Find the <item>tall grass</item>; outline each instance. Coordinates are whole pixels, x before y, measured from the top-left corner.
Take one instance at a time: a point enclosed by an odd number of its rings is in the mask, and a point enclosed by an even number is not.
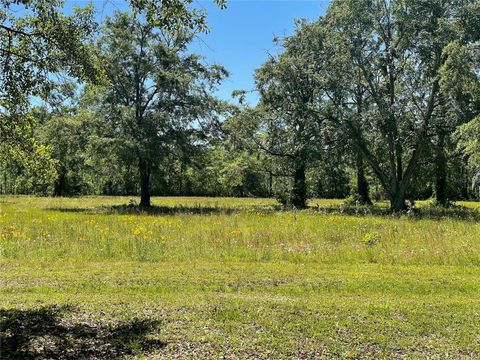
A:
[[[443,212],[436,218],[413,216],[368,215],[368,209],[361,208],[345,211],[341,201],[314,200],[312,209],[305,211],[280,211],[274,200],[266,199],[198,198],[155,198],[153,202],[156,206],[152,212],[142,212],[133,206],[128,206],[130,199],[117,197],[92,197],[73,199],[59,199],[24,197],[2,197],[0,204],[0,258],[48,261],[64,260],[87,261],[115,260],[144,261],[181,261],[204,260],[227,261],[260,261],[279,260],[295,262],[351,264],[356,263],[373,263],[389,265],[480,265],[480,225],[476,218],[477,210],[472,210],[466,218],[458,217],[458,209]],[[471,202],[470,207],[478,206]]]
[[[0,197],[0,339],[16,346],[19,335],[25,334],[24,349],[31,358],[72,357],[72,352],[82,348],[92,352],[92,330],[115,329],[116,323],[123,331],[120,343],[136,355],[157,358],[206,358],[343,359],[402,358],[455,359],[480,357],[480,303],[480,219],[479,204],[467,203],[445,210],[420,202],[419,209],[400,216],[388,214],[386,203],[371,208],[345,206],[341,200],[314,200],[307,211],[282,211],[274,200],[214,198],[154,198],[154,209],[142,211],[127,197],[92,197],[72,199],[56,199],[25,197]],[[142,347],[137,328],[124,327],[136,319],[160,324],[147,335],[166,347]],[[40,314],[49,314],[60,309],[71,309],[59,315],[57,320],[44,321]],[[105,347],[112,346],[112,337],[106,336],[107,344],[97,343],[97,352],[104,355]]]

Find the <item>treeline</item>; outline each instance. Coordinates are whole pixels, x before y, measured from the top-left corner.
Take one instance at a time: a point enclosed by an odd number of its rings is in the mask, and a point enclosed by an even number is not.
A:
[[[255,72],[256,88],[234,92],[237,105],[215,98],[215,89],[229,74],[221,65],[210,65],[201,57],[189,51],[189,44],[205,25],[203,15],[189,11],[188,0],[178,14],[180,21],[170,23],[132,1],[132,12],[117,13],[106,21],[85,45],[92,75],[82,82],[71,72],[64,82],[52,82],[51,76],[41,80],[49,85],[31,93],[37,98],[21,108],[8,101],[4,118],[21,117],[22,141],[3,141],[0,165],[0,189],[2,193],[38,193],[60,196],[96,194],[117,195],[141,195],[140,206],[150,206],[150,195],[275,196],[283,205],[304,208],[311,197],[348,198],[354,203],[371,204],[373,200],[388,199],[394,212],[405,209],[409,200],[433,198],[441,205],[448,206],[452,200],[479,198],[480,172],[480,1],[356,0],[333,0],[325,16],[314,22],[298,21],[293,36],[276,40],[283,50],[270,58]],[[257,91],[260,101],[255,107],[242,104],[247,91]]]
[[[111,145],[105,145],[106,138],[101,138],[103,118],[97,118],[95,114],[76,109],[59,114],[48,112],[41,108],[34,109],[36,119],[34,137],[38,143],[48,146],[50,158],[53,162],[53,170],[48,168],[35,173],[14,159],[2,163],[0,184],[1,194],[35,194],[57,196],[105,195],[138,195],[140,191],[140,178],[136,158],[127,153],[120,153]],[[158,159],[158,163],[152,169],[150,183],[150,194],[160,196],[207,196],[272,197],[289,188],[289,176],[276,174],[270,167],[270,159],[260,152],[234,145],[228,131],[220,128],[219,136],[206,142],[188,142],[172,144],[172,148]],[[354,174],[347,163],[339,162],[311,171],[308,175],[308,181],[311,185],[309,197],[342,198],[350,196]]]

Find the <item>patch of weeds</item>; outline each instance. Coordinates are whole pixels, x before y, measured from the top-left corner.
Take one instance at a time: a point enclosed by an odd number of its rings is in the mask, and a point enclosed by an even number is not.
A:
[[[370,233],[366,233],[363,237],[363,243],[367,246],[371,247],[376,245],[379,242],[380,238],[379,234],[375,232],[368,232]]]

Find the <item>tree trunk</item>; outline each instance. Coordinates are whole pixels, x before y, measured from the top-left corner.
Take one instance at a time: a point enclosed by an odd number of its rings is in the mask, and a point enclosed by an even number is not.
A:
[[[435,168],[436,175],[435,184],[435,189],[436,201],[439,205],[446,206],[448,205],[448,201],[446,192],[447,178],[447,161],[445,151],[445,133],[440,132],[436,149]]]
[[[366,205],[371,205],[372,203],[369,194],[369,186],[365,176],[365,171],[362,154],[359,151],[357,154],[356,168],[357,166],[357,198],[360,203]]]
[[[305,165],[303,162],[299,162],[296,167],[294,177],[294,182],[291,199],[291,204],[298,209],[302,209],[306,208],[307,197],[306,190],[306,184]]]
[[[395,183],[391,190],[390,191],[390,209],[394,212],[399,212],[407,210],[407,208],[405,200],[405,187],[402,183],[398,182],[395,182]]]
[[[150,175],[151,171],[149,162],[146,160],[139,160],[140,186],[140,195],[141,199],[140,203],[140,207],[151,207],[150,192]]]
[[[54,187],[54,195],[55,197],[59,197],[63,196],[64,192],[65,185],[66,179],[66,168],[62,165],[61,164],[59,173],[57,179],[55,180]]]
[[[471,198],[470,191],[470,179],[468,175],[467,171],[464,165],[462,165],[462,169],[461,173],[462,179],[462,199],[467,200]]]
[[[6,168],[4,168],[3,179],[4,180],[2,190],[2,194],[7,194],[7,172]]]
[[[184,196],[183,191],[184,172],[184,162],[182,158],[180,166],[180,171],[179,188],[179,194],[180,196]]]
[[[273,174],[270,170],[268,173],[269,175],[268,184],[268,188],[269,194],[268,194],[270,197],[274,195],[273,190]]]

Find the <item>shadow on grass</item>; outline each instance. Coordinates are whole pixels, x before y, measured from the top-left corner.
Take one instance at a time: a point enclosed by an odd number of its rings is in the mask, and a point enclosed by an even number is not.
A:
[[[73,310],[69,307],[61,307],[51,306],[28,310],[8,309],[0,309],[0,359],[91,359],[112,359],[142,353],[146,353],[163,348],[166,344],[157,340],[147,338],[148,334],[159,326],[158,321],[144,320],[136,320],[114,324],[89,323],[84,321],[80,321],[64,316]]]
[[[264,214],[283,211],[281,205],[273,206],[224,207],[184,206],[154,206],[146,208],[142,208],[134,205],[116,205],[112,206],[102,206],[90,208],[67,208],[63,207],[49,208],[46,210],[70,213],[99,214],[116,215],[149,215],[153,216],[168,215],[205,215],[214,214],[231,215],[237,213],[259,212]],[[413,220],[418,219],[428,219],[437,220],[450,218],[451,219],[469,221],[480,221],[480,211],[477,209],[453,205],[447,208],[436,206],[423,206],[409,211],[397,213],[392,213],[389,208],[376,205],[370,206],[359,206],[343,204],[332,206],[310,206],[306,211],[311,213],[316,212],[323,214],[335,214],[349,216],[373,216],[394,217],[407,216]]]
[[[429,219],[433,220],[450,219],[468,221],[480,221],[480,212],[476,209],[453,205],[446,208],[438,206],[426,206],[403,212],[393,213],[387,207],[371,206],[340,205],[342,206],[321,207],[317,207],[318,212],[326,214],[336,214],[354,216],[370,216],[397,217],[405,216],[413,220],[418,219]]]
[[[48,210],[70,213],[102,214],[133,215],[200,215],[219,214],[230,215],[235,213],[252,211],[271,212],[275,210],[280,210],[280,207],[264,206],[266,207],[215,207],[193,206],[175,206],[171,207],[165,206],[159,206],[143,207],[128,205],[114,205],[112,206],[102,206],[91,208],[63,208],[65,207],[48,208]]]

